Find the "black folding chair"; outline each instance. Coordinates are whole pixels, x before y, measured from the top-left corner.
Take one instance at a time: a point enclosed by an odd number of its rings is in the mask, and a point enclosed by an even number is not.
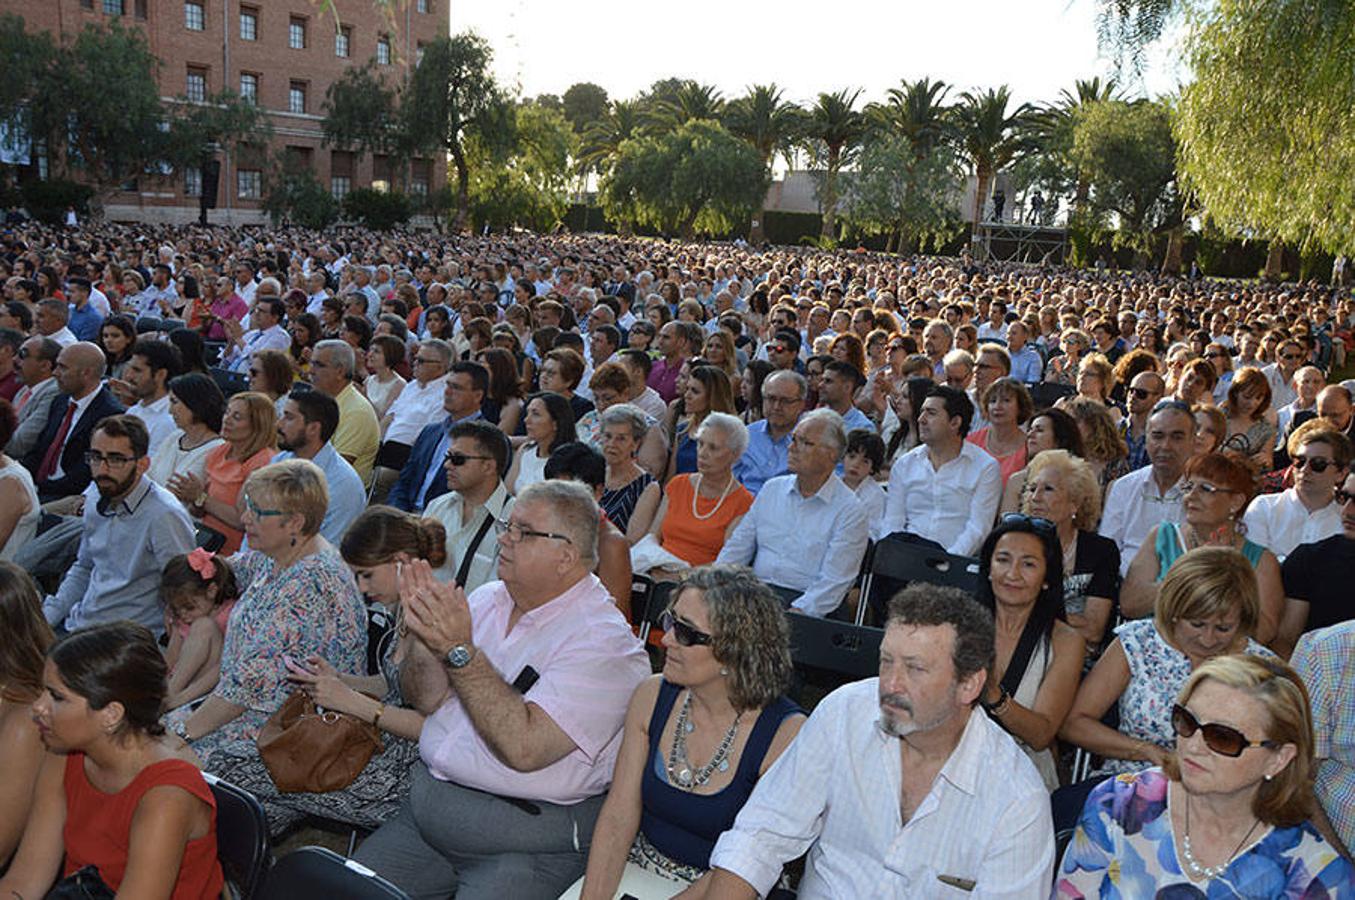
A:
[[[858,606],[856,623],[862,625],[868,607],[872,608],[880,619],[890,597],[908,583],[916,581],[956,587],[971,593],[977,589],[978,561],[972,558],[952,555],[927,543],[920,543],[908,536],[897,533],[887,536],[877,543],[872,558],[871,567],[862,589],[862,601]]]
[[[630,601],[630,617],[632,622],[638,626],[643,626],[644,618],[649,612],[649,604],[654,588],[654,581],[650,577],[639,574],[633,574]]]
[[[213,379],[226,397],[248,390],[248,377],[244,374],[230,371],[225,369],[213,367],[210,372]]]
[[[883,629],[809,616],[791,611],[787,616],[790,627],[791,655],[801,689],[793,693],[802,693],[805,679],[830,690],[843,684],[878,675],[880,644],[884,633]]]
[[[407,894],[366,867],[325,848],[308,845],[279,859],[271,869],[258,896],[259,900],[294,900],[307,897],[322,897],[326,900],[408,900]]]
[[[227,881],[233,890],[233,896],[239,900],[251,900],[272,863],[267,819],[261,804],[253,795],[204,771],[203,776],[211,788],[216,801],[218,857]]]
[[[226,535],[201,523],[195,523],[195,533],[196,545],[201,548],[213,553],[218,551],[226,544]]]
[[[1070,385],[1048,382],[1040,382],[1029,386],[1032,399],[1036,409],[1052,407],[1059,400],[1072,395],[1076,393],[1076,388]]]
[[[137,334],[141,335],[161,331],[162,319],[156,316],[140,316],[135,322]]]

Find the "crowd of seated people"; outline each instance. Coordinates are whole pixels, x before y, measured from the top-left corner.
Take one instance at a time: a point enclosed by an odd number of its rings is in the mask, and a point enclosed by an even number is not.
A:
[[[1355,889],[1347,849],[1355,838],[1355,757],[1351,754],[1355,549],[1352,383],[1340,381],[1355,331],[1351,293],[1314,284],[1259,285],[946,259],[563,235],[438,235],[110,225],[54,233],[34,224],[0,234],[0,472],[0,894],[31,896],[94,878],[129,896],[219,896],[222,885],[208,772],[255,794],[277,839],[309,822],[354,829],[357,859],[414,897],[746,897],[785,887],[794,871],[803,896],[1147,896],[1179,889],[1253,896],[1343,896]],[[280,789],[257,741],[294,696],[379,733],[382,746],[346,786],[327,792]],[[837,687],[813,704],[792,664],[797,622],[874,633],[880,677]],[[905,544],[972,575],[969,591],[932,585],[923,573],[872,598],[872,567]]]

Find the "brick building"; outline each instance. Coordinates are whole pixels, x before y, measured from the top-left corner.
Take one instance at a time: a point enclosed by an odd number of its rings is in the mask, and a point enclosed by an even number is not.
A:
[[[151,51],[161,60],[158,79],[163,100],[200,99],[228,88],[264,106],[274,128],[271,152],[311,171],[339,197],[355,188],[405,182],[412,195],[436,190],[446,183],[446,166],[433,159],[416,159],[398,173],[388,157],[357,154],[322,146],[322,105],[327,87],[349,67],[375,60],[378,72],[395,81],[403,78],[420,57],[422,45],[448,33],[450,0],[396,0],[384,5],[365,0],[179,0],[0,0],[0,10],[24,17],[28,29],[71,39],[89,23],[98,24],[115,15],[145,30]],[[196,220],[203,173],[196,168],[162,176],[144,175],[105,202],[105,216],[114,220],[187,222]],[[217,154],[221,164],[216,209],[208,215],[213,223],[238,224],[262,221],[260,196],[265,175],[264,153]]]

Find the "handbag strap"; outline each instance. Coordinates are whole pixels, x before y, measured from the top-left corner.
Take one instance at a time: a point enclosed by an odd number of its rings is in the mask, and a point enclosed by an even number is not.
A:
[[[455,578],[455,582],[458,587],[464,588],[472,562],[477,551],[495,520],[494,514],[486,507],[485,511],[486,516],[463,556],[462,560]]]
[[[1011,658],[1001,680],[1001,686],[1009,696],[1014,696],[1024,675],[1035,648],[1040,639],[1042,629],[1032,620],[1028,620],[1024,628]]]

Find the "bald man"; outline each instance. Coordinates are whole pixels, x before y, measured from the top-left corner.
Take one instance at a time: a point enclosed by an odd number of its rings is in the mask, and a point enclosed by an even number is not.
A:
[[[21,461],[31,474],[42,503],[80,494],[90,484],[92,473],[85,459],[94,425],[108,416],[124,412],[124,408],[101,383],[106,363],[103,351],[93,343],[77,342],[62,349],[57,358],[54,374],[60,394],[51,400],[45,429],[34,447]],[[119,463],[105,463],[115,468]],[[114,476],[126,474],[118,470]]]
[[[1355,415],[1352,415],[1352,392],[1342,385],[1329,385],[1318,394],[1315,408],[1318,416],[1328,419],[1343,433],[1355,440]]]

